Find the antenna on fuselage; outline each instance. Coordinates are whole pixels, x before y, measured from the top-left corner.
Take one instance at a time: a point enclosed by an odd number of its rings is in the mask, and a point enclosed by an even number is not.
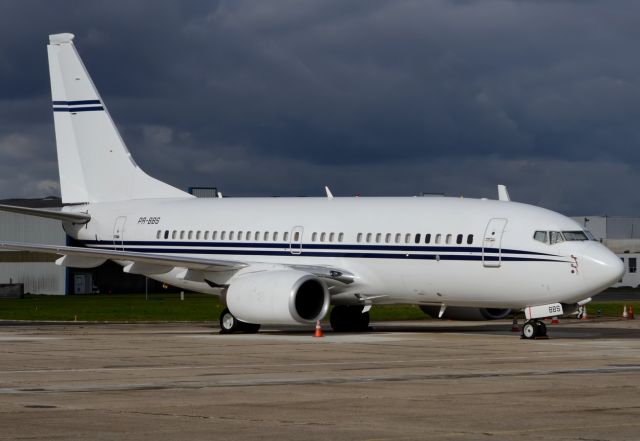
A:
[[[509,201],[511,200],[506,186],[504,185],[498,185],[498,200],[503,201]]]

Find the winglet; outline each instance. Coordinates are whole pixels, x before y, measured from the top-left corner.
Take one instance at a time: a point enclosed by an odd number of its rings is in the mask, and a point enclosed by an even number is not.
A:
[[[503,201],[509,201],[511,200],[506,186],[504,185],[498,185],[498,200]]]
[[[334,197],[328,186],[325,186],[325,188],[326,194],[328,199],[333,199]]]

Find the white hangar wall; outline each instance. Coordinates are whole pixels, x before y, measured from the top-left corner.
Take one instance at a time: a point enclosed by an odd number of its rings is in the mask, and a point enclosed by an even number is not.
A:
[[[24,293],[41,294],[65,294],[66,286],[66,268],[53,264],[57,256],[43,253],[30,253],[0,250],[0,283],[24,283]],[[66,244],[66,236],[59,221],[5,212],[0,212],[0,240],[7,241],[62,245]]]

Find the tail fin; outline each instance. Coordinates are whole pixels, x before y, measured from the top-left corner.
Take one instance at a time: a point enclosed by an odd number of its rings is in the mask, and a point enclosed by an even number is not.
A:
[[[49,35],[48,54],[56,139],[62,198],[63,203],[99,202],[147,198],[182,197],[191,197],[191,195],[151,177],[137,166],[120,135],[80,58],[72,42],[74,34],[65,34]]]

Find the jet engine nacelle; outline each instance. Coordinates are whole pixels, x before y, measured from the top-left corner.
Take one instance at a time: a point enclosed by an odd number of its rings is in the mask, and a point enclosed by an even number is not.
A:
[[[330,303],[328,288],[322,280],[310,274],[301,271],[285,270],[255,272],[244,274],[232,279],[226,294],[226,303],[229,310],[235,317],[244,322],[259,324],[310,324],[322,319],[327,312]]]
[[[462,307],[448,306],[442,318],[446,319],[466,321],[494,320],[503,319],[512,314],[512,310],[507,308],[506,309],[494,308],[480,308]],[[439,306],[423,306],[425,305],[419,307],[423,312],[437,319],[440,308]]]

